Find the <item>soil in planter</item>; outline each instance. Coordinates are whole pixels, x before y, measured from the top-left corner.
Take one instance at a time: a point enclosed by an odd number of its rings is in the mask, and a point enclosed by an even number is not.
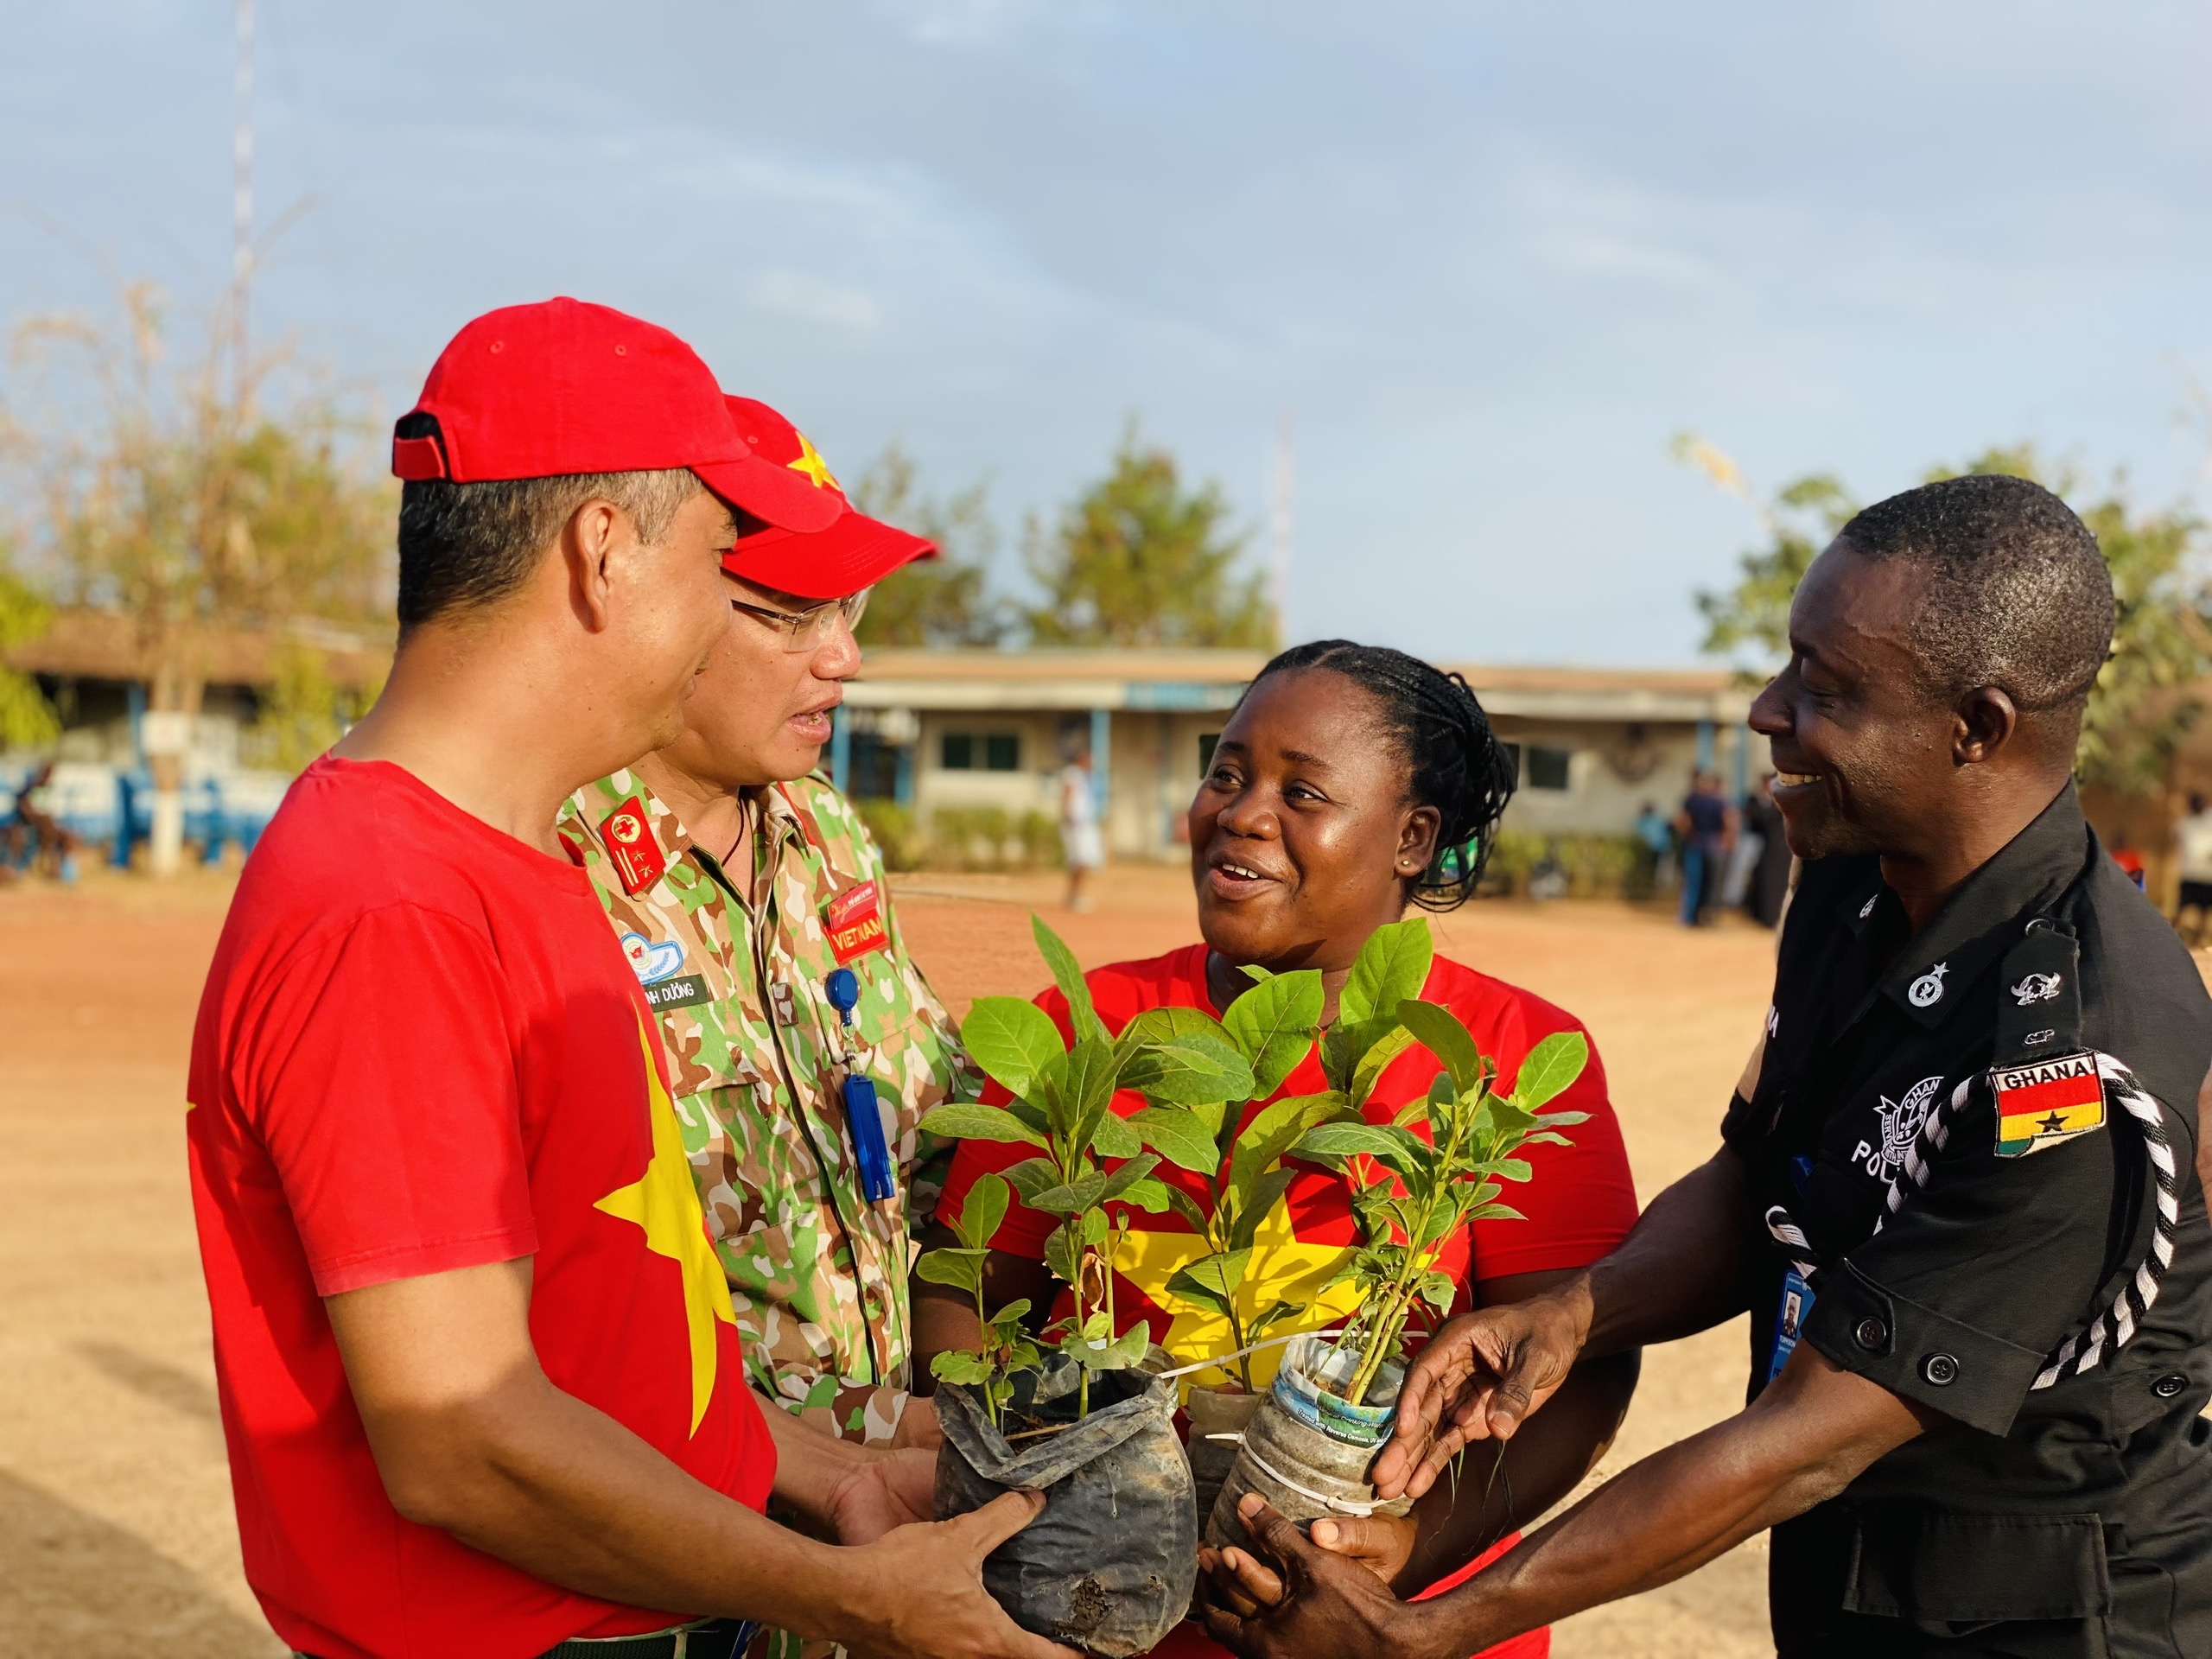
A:
[[[1019,1377],[1008,1427],[1056,1427],[1058,1431],[1011,1441],[991,1424],[980,1402],[963,1385],[942,1384],[937,1395],[944,1438],[937,1465],[933,1510],[939,1520],[969,1512],[1008,1490],[1043,1491],[1048,1505],[1037,1518],[990,1554],[983,1563],[984,1585],[1017,1624],[1038,1634],[1107,1659],[1148,1652],[1184,1618],[1195,1583],[1198,1523],[1188,1463],[1173,1427],[1173,1387],[1136,1371],[1106,1372],[1092,1376],[1090,1414],[1077,1421],[1077,1367],[1056,1354],[1044,1370]]]
[[[1238,1436],[1245,1430],[1267,1395],[1232,1389],[1192,1386],[1185,1404],[1189,1425],[1188,1457],[1193,1481],[1196,1510],[1202,1522],[1211,1512],[1213,1503],[1235,1460],[1240,1446],[1237,1439],[1212,1439],[1209,1436]]]

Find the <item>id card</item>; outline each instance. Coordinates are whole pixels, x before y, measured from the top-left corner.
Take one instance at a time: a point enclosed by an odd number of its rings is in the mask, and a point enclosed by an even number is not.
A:
[[[1779,1375],[1801,1338],[1804,1320],[1808,1317],[1815,1299],[1814,1294],[1794,1265],[1785,1271],[1769,1367],[1765,1380],[1770,1384]]]

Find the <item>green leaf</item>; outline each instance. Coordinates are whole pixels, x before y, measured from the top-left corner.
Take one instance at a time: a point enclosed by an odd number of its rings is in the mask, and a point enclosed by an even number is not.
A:
[[[1203,1236],[1208,1232],[1211,1219],[1205,1211],[1189,1195],[1176,1186],[1162,1183],[1168,1207],[1197,1233]]]
[[[1430,972],[1434,944],[1425,918],[1416,917],[1378,927],[1363,945],[1338,1000],[1338,1022],[1357,1023],[1393,1015],[1400,1001],[1419,996]]]
[[[1084,1252],[1078,1236],[1070,1229],[1064,1226],[1053,1230],[1047,1238],[1046,1247],[1046,1259],[1048,1270],[1065,1283],[1075,1284],[1079,1273]]]
[[[1071,1027],[1078,1041],[1094,1038],[1103,1041],[1111,1040],[1096,1014],[1085,977],[1071,950],[1035,913],[1032,916],[1033,937],[1070,1009]]]
[[[1297,1174],[1296,1170],[1278,1167],[1261,1176],[1243,1199],[1230,1240],[1233,1248],[1243,1249],[1252,1245],[1256,1231]]]
[[[982,1249],[944,1248],[926,1252],[915,1263],[915,1274],[925,1281],[958,1287],[973,1294],[980,1289],[984,1253]]]
[[[976,1103],[946,1102],[925,1113],[918,1125],[923,1131],[952,1139],[981,1140],[1045,1147],[1047,1141],[1031,1129],[1011,1111]]]
[[[1011,1195],[1008,1182],[997,1173],[987,1173],[977,1177],[963,1200],[959,1215],[952,1225],[965,1246],[974,1249],[986,1249],[1000,1227],[1010,1206]]]
[[[935,1355],[931,1361],[931,1373],[939,1380],[963,1385],[972,1386],[986,1382],[991,1379],[993,1369],[988,1361],[978,1355],[958,1351],[947,1351]]]
[[[1394,1127],[1406,1128],[1427,1119],[1431,1111],[1432,1102],[1430,1096],[1425,1096],[1410,1102],[1395,1114],[1392,1121]]]
[[[1534,1170],[1526,1160],[1516,1159],[1507,1159],[1496,1161],[1488,1166],[1488,1171],[1503,1179],[1525,1182],[1532,1179]]]
[[[1383,1070],[1414,1045],[1414,1036],[1393,1019],[1388,1030],[1378,1034],[1361,1053],[1352,1071],[1346,1092],[1353,1106],[1363,1108]]]
[[[1255,1088],[1251,1068],[1234,1044],[1224,1039],[1194,1033],[1126,1051],[1120,1069],[1121,1085],[1142,1091],[1150,1100],[1172,1104],[1192,1105],[1251,1098]]]
[[[1468,1220],[1522,1220],[1526,1218],[1523,1213],[1507,1205],[1497,1203],[1484,1204],[1469,1213]]]
[[[1433,1271],[1425,1275],[1419,1287],[1418,1294],[1433,1307],[1440,1316],[1448,1317],[1458,1294],[1458,1286],[1450,1274],[1440,1271]]]
[[[1091,1150],[1097,1155],[1105,1158],[1124,1158],[1135,1156],[1143,1149],[1143,1143],[1133,1124],[1135,1119],[1124,1119],[1109,1111],[1100,1119],[1090,1139]]]
[[[990,1324],[996,1331],[1010,1331],[1018,1328],[1031,1311],[1032,1304],[1028,1298],[1021,1298],[1011,1302],[996,1312],[991,1318]]]
[[[1255,983],[1261,983],[1276,977],[1274,971],[1257,963],[1237,964],[1238,970]]]
[[[1484,1058],[1475,1040],[1464,1024],[1446,1007],[1409,998],[1396,1005],[1399,1022],[1444,1064],[1461,1093],[1471,1093],[1481,1084],[1484,1071]]]
[[[1171,1208],[1178,1192],[1156,1177],[1146,1176],[1130,1184],[1119,1195],[1123,1202],[1151,1214],[1160,1214]]]
[[[1141,1012],[1129,1020],[1116,1040],[1116,1046],[1126,1054],[1145,1046],[1179,1041],[1189,1037],[1204,1038],[1227,1047],[1235,1047],[1218,1020],[1200,1009],[1179,1007],[1161,1007]]]
[[[1116,1087],[1116,1059],[1114,1046],[1103,1037],[1084,1037],[1068,1055],[1061,1081],[1066,1095],[1068,1115],[1072,1122],[1071,1143],[1076,1148],[1089,1148],[1100,1122],[1109,1111]]]
[[[1048,1063],[1065,1052],[1065,1045],[1050,1017],[1032,1003],[1019,998],[995,996],[977,999],[960,1029],[963,1045],[978,1065],[1015,1096],[1030,1098],[1036,1077]]]
[[[1306,1112],[1314,1096],[1297,1096],[1274,1102],[1265,1107],[1239,1132],[1233,1145],[1230,1164],[1230,1189],[1240,1194],[1249,1192],[1256,1179],[1291,1149],[1306,1130]]]
[[[1313,1048],[1321,1018],[1324,998],[1321,974],[1308,969],[1272,976],[1241,995],[1225,1013],[1222,1023],[1249,1064],[1254,1080],[1247,1094],[1229,1098],[1265,1098],[1274,1094]]]
[[[1058,1166],[1049,1159],[1039,1157],[1025,1160],[1001,1172],[1026,1204],[1033,1207],[1036,1196],[1059,1185],[1060,1177]]]
[[[1587,1064],[1589,1050],[1587,1039],[1580,1031],[1551,1033],[1531,1048],[1522,1061],[1510,1099],[1522,1109],[1532,1112],[1570,1086],[1579,1077]]]
[[[1050,1121],[1039,1107],[1018,1096],[1007,1102],[1006,1109],[1040,1138],[1038,1144],[1044,1144],[1042,1138],[1049,1133]]]
[[[1536,1121],[1548,1130],[1554,1127],[1568,1127],[1588,1121],[1591,1114],[1577,1111],[1564,1111],[1543,1115]],[[1563,1140],[1563,1144],[1573,1144]]]
[[[1161,1160],[1154,1154],[1147,1153],[1126,1160],[1104,1179],[1098,1198],[1094,1202],[1101,1204],[1118,1198],[1135,1184],[1149,1177]]]
[[[1050,1214],[1073,1216],[1090,1209],[1097,1204],[1107,1183],[1107,1176],[1094,1173],[1072,1182],[1049,1187],[1027,1198],[1030,1208]]]
[[[1219,1154],[1212,1135],[1197,1116],[1185,1108],[1147,1108],[1126,1121],[1133,1134],[1180,1168],[1210,1177],[1218,1169]]]
[[[1306,1311],[1303,1306],[1278,1300],[1245,1322],[1245,1332],[1248,1338],[1256,1341],[1275,1325],[1286,1319],[1296,1318]]]
[[[1166,1287],[1169,1293],[1195,1301],[1225,1319],[1230,1315],[1236,1293],[1248,1274],[1252,1251],[1245,1249],[1207,1255],[1186,1266],[1171,1277]]]
[[[1402,1149],[1397,1135],[1406,1133],[1363,1122],[1323,1125],[1306,1133],[1294,1148],[1299,1156],[1344,1157],[1362,1154],[1381,1157],[1396,1157]]]

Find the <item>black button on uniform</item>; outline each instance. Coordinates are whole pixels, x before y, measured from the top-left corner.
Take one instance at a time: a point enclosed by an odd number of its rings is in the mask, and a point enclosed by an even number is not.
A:
[[[2160,1399],[2172,1399],[2181,1394],[2187,1386],[2188,1380],[2185,1375],[2176,1373],[2161,1376],[2152,1385],[2152,1392]]]
[[[1925,1380],[1933,1386],[1947,1386],[1955,1380],[1959,1373],[1958,1361],[1949,1354],[1938,1352],[1927,1356],[1922,1363],[1921,1370]]]
[[[1872,1317],[1860,1319],[1854,1330],[1854,1338],[1859,1346],[1871,1351],[1881,1350],[1887,1339],[1887,1329],[1883,1320]]]

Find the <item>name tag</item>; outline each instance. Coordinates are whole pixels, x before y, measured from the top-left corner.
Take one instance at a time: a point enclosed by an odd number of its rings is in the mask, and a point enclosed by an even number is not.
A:
[[[2027,1065],[1991,1070],[1989,1079],[1997,1103],[1997,1151],[1999,1156],[2022,1156],[2102,1128],[2106,1120],[2103,1089],[2094,1053],[2081,1052]]]
[[[883,921],[877,884],[870,880],[832,897],[823,906],[823,923],[836,963],[842,966],[871,951],[887,948],[887,933]]]
[[[703,1003],[710,999],[703,976],[696,975],[683,975],[643,986],[643,992],[649,1007],[656,1012]]]

